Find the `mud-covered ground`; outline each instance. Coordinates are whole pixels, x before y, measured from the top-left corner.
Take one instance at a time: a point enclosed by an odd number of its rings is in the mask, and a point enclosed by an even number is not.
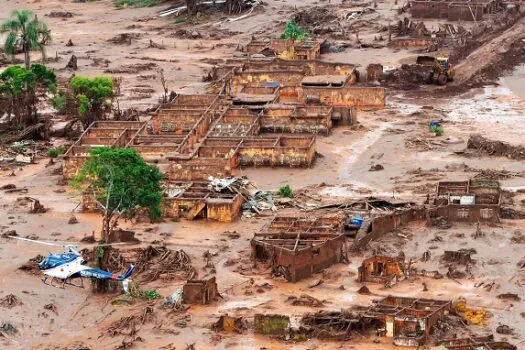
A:
[[[367,306],[373,300],[389,294],[449,300],[465,297],[469,305],[486,308],[491,316],[485,326],[468,326],[460,334],[493,334],[498,325],[505,324],[515,329],[511,335],[495,335],[524,349],[525,334],[524,271],[516,265],[525,257],[525,239],[521,240],[518,231],[525,232],[524,220],[504,220],[496,226],[480,225],[485,237],[474,239],[475,226],[458,224],[447,230],[413,225],[387,235],[359,254],[349,254],[350,264],[338,264],[306,280],[293,284],[271,278],[268,273],[253,273],[249,260],[250,238],[270,220],[271,212],[260,217],[242,218],[231,224],[202,221],[168,221],[158,224],[122,222],[120,226],[134,230],[144,246],[150,242],[164,240],[172,249],[182,249],[189,254],[200,278],[215,275],[222,299],[208,306],[193,306],[185,312],[177,313],[160,309],[160,301],[121,305],[110,303],[118,295],[94,295],[89,288],[55,288],[43,285],[39,276],[19,271],[18,267],[34,256],[61,250],[56,248],[17,242],[0,237],[0,299],[10,294],[16,295],[22,304],[0,308],[0,326],[8,322],[18,330],[0,337],[0,349],[75,349],[90,348],[113,349],[132,341],[137,349],[183,349],[192,344],[198,349],[394,349],[389,338],[356,339],[346,342],[307,341],[296,343],[272,340],[247,331],[243,334],[222,334],[211,330],[210,325],[225,313],[250,319],[256,312],[290,314],[295,325],[302,314],[317,309],[286,303],[288,296],[306,294],[325,301],[322,309],[337,310],[354,306]],[[512,193],[505,196],[505,205],[524,211],[525,163],[502,157],[468,157],[455,153],[464,150],[470,134],[479,133],[492,139],[523,145],[525,132],[520,127],[525,114],[525,82],[522,66],[498,81],[501,85],[474,89],[456,97],[432,98],[432,93],[409,97],[403,92],[390,91],[386,110],[359,113],[360,128],[336,127],[329,137],[317,137],[317,151],[321,155],[310,169],[240,169],[236,172],[255,181],[260,188],[273,190],[286,183],[296,189],[324,183],[322,187],[309,189],[310,194],[334,201],[371,195],[422,202],[440,180],[465,180],[485,169],[505,170],[518,175],[501,180],[503,188]],[[277,34],[294,9],[314,5],[313,1],[268,1],[248,19],[212,27],[222,16],[207,18],[195,27],[204,37],[199,39],[176,38],[171,34],[182,28],[192,28],[187,24],[175,24],[173,19],[159,19],[154,14],[166,7],[114,10],[110,1],[79,3],[56,1],[25,2],[20,1],[0,1],[0,21],[14,8],[30,8],[46,20],[55,35],[47,55],[61,58],[50,66],[63,69],[72,53],[80,59],[77,75],[96,75],[125,68],[137,71],[111,74],[123,77],[122,106],[145,108],[153,105],[162,92],[156,69],[163,68],[171,89],[180,92],[205,91],[201,78],[211,59],[229,58],[239,43],[246,43],[254,33]],[[27,194],[0,192],[0,234],[15,229],[18,235],[75,244],[85,236],[100,230],[101,218],[95,214],[75,213],[79,223],[69,225],[68,220],[80,201],[79,193],[60,182],[59,163],[48,167],[48,159],[40,159],[39,163],[11,171],[0,171],[0,186],[10,184],[29,189]],[[431,251],[431,259],[418,267],[447,273],[440,260],[442,251],[474,247],[472,275],[457,280],[416,277],[387,289],[380,285],[369,284],[370,295],[358,295],[357,269],[363,258],[371,255],[373,250],[395,255],[403,251],[407,259],[419,259],[425,250]],[[415,57],[414,51],[351,48],[342,53],[328,55],[327,59],[361,63],[378,62],[393,66]],[[153,317],[137,324],[135,336],[113,335],[107,331],[121,318],[141,313],[152,303]],[[144,289],[156,289],[164,297],[176,291],[185,281],[177,280],[159,280],[143,285]],[[16,200],[23,195],[38,198],[49,211],[42,214],[32,214]],[[382,21],[395,20],[397,14],[392,2],[377,2]],[[498,44],[495,38],[485,50],[481,48],[472,54],[479,66]],[[427,125],[430,120],[440,120],[446,133],[439,137],[429,135]],[[117,45],[107,41],[121,33],[137,33],[131,44]],[[503,301],[496,297],[504,293],[516,293],[523,301]],[[70,11],[73,17],[63,19],[47,17],[53,11]],[[465,63],[462,80],[475,73],[477,68]],[[203,253],[210,251],[214,269],[205,268]],[[166,49],[148,48],[149,40],[163,44]],[[368,171],[373,164],[381,164],[385,170],[373,172]],[[325,282],[314,288],[307,288],[319,278]],[[68,78],[73,72],[59,70],[59,76]],[[505,43],[512,41],[512,33],[505,32]],[[521,21],[512,32],[520,36]],[[365,30],[360,40],[373,38]],[[64,47],[70,38],[75,46]],[[495,284],[490,290],[479,285]],[[209,38],[210,32],[217,32],[217,38]],[[137,62],[150,65],[138,68]]]

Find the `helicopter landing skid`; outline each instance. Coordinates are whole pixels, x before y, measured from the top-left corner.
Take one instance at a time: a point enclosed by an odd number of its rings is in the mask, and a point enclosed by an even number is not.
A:
[[[43,283],[50,286],[58,288],[65,289],[65,285],[69,285],[80,288],[84,288],[83,278],[80,278],[80,284],[78,284],[72,283],[72,279],[61,279],[54,277],[53,276],[49,282],[48,280],[48,276],[45,276],[42,280]],[[61,283],[61,285],[57,285],[54,283],[55,279],[59,280]]]

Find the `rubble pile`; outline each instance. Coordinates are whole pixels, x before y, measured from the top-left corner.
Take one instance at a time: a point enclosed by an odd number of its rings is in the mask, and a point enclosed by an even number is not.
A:
[[[492,156],[501,156],[517,160],[521,160],[525,159],[525,147],[521,146],[515,146],[505,142],[491,140],[482,136],[483,135],[476,134],[469,137],[467,144],[467,150],[474,150],[480,153]]]
[[[136,262],[136,276],[140,278],[140,283],[146,283],[161,279],[167,280],[178,279],[191,279],[197,274],[196,270],[191,264],[191,259],[187,253],[183,250],[172,250],[164,246],[150,246],[146,248],[140,248],[127,251],[123,254],[124,257],[119,264],[121,270],[125,268],[126,264]]]
[[[137,312],[130,316],[123,317],[111,324],[107,329],[107,333],[112,337],[119,335],[123,335],[133,337],[137,334],[140,329],[140,326],[152,321],[154,317],[154,310],[152,306],[147,306],[138,312]]]
[[[303,316],[300,321],[300,324],[305,327],[312,336],[319,339],[348,340],[352,337],[352,332],[357,332],[361,333],[367,330],[367,326],[362,316],[348,311],[320,311],[316,313],[308,313]]]

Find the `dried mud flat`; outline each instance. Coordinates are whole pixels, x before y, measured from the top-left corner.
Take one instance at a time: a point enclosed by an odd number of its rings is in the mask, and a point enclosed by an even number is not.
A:
[[[155,242],[163,241],[172,249],[184,249],[200,278],[216,277],[222,299],[210,305],[194,305],[183,311],[161,308],[162,300],[132,304],[112,303],[117,295],[94,295],[90,289],[54,288],[43,285],[37,275],[17,270],[31,258],[48,253],[48,249],[0,238],[0,349],[7,349],[269,349],[395,349],[389,337],[355,338],[345,342],[314,339],[296,342],[273,339],[248,332],[242,334],[215,332],[211,327],[223,314],[250,319],[257,313],[289,314],[294,324],[307,312],[369,306],[373,300],[389,295],[446,300],[466,299],[468,304],[484,308],[491,315],[485,325],[461,328],[458,335],[482,335],[491,333],[525,350],[525,238],[525,219],[503,219],[496,225],[480,225],[484,237],[474,238],[476,225],[455,223],[449,229],[413,224],[371,242],[365,251],[349,253],[349,263],[334,265],[303,281],[290,283],[250,267],[250,239],[272,220],[270,216],[241,218],[230,224],[207,221],[167,221],[154,225],[131,222],[121,223],[122,228],[134,230],[143,249]],[[423,203],[438,181],[465,179],[478,176],[497,177],[506,193],[503,205],[525,212],[525,162],[519,158],[486,152],[491,147],[465,152],[470,135],[476,133],[490,139],[524,146],[525,131],[520,127],[525,116],[524,80],[510,69],[521,61],[523,24],[523,19],[470,54],[471,61],[462,61],[456,68],[462,73],[440,98],[440,87],[426,86],[413,93],[392,90],[385,110],[359,112],[360,128],[336,127],[328,137],[317,136],[317,152],[322,155],[310,169],[252,168],[238,169],[237,175],[246,175],[264,189],[274,190],[285,184],[304,190],[309,202],[318,196],[334,202],[366,195]],[[197,29],[206,38],[180,39],[174,33],[182,28],[155,16],[163,7],[115,11],[110,1],[83,3],[52,1],[27,2],[19,0],[0,2],[0,21],[14,8],[27,7],[44,17],[56,36],[47,54],[61,58],[51,65],[65,79],[72,73],[62,70],[72,53],[78,57],[80,69],[74,74],[96,75],[104,73],[123,77],[122,107],[150,108],[162,93],[156,72],[160,67],[166,72],[170,89],[183,93],[205,92],[207,86],[200,81],[211,61],[229,58],[239,43],[247,43],[253,34],[278,32],[276,25],[282,25],[296,8],[317,5],[312,1],[268,1],[263,12],[254,14],[251,20],[222,25],[220,41],[209,37],[211,29],[203,25]],[[80,200],[79,194],[62,183],[57,171],[61,164],[47,166],[47,160],[41,158],[38,163],[11,171],[0,171],[0,187],[12,183],[18,188],[27,188],[27,194],[0,192],[0,234],[15,230],[17,234],[51,241],[76,242],[100,228],[100,218],[97,214],[75,213],[78,224],[66,224]],[[452,279],[435,279],[419,276],[387,288],[379,284],[367,284],[370,294],[357,293],[364,284],[357,282],[358,267],[363,259],[379,253],[393,255],[403,252],[407,260],[419,260],[426,251],[431,257],[417,268],[446,270],[440,258],[446,250],[475,249],[475,263],[469,276]],[[160,271],[157,278],[145,280],[146,286],[167,297],[183,285],[187,276],[163,275]],[[367,48],[361,50],[352,48],[343,53],[326,55],[331,60],[377,59],[377,53]],[[19,205],[21,196],[37,197],[48,210],[44,213],[28,213],[28,207]],[[400,63],[415,53],[386,50],[383,64]],[[290,298],[299,298],[304,294],[323,302],[321,306],[291,305]],[[441,120],[446,135],[438,137],[429,134],[427,124],[433,120]],[[501,324],[513,328],[512,334],[499,334],[495,331]],[[392,2],[379,2],[379,11],[387,13]],[[506,293],[516,294],[519,300],[502,299],[497,296]],[[492,69],[505,54],[511,62]],[[150,40],[165,45],[164,49],[148,47]],[[305,216],[309,213],[285,209],[284,213]],[[48,15],[57,11],[70,12],[73,16]],[[484,86],[488,81],[498,81],[500,86]],[[463,83],[475,89],[454,88]],[[383,170],[369,172],[378,163]],[[479,80],[475,74],[484,74],[486,79]],[[71,38],[74,47],[64,47]]]

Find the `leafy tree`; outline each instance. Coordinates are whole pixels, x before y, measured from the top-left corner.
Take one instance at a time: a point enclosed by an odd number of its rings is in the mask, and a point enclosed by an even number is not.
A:
[[[39,20],[35,14],[34,16],[30,10],[16,10],[12,12],[11,17],[0,25],[0,33],[7,35],[4,45],[5,52],[13,56],[16,54],[17,50],[21,48],[24,53],[25,68],[30,70],[30,51],[35,50],[39,50],[42,52],[44,63],[46,58],[45,53],[45,47],[51,40],[51,34],[45,22]]]
[[[86,126],[95,120],[104,119],[111,109],[111,101],[114,95],[114,83],[112,78],[108,77],[99,77],[91,78],[76,76],[71,79],[71,89],[73,94],[76,98],[77,104],[77,112],[84,124]]]
[[[89,150],[89,155],[80,172],[72,181],[72,185],[78,188],[88,183],[95,199],[103,215],[102,240],[106,241],[108,236],[116,226],[121,217],[133,217],[139,209],[147,209],[151,218],[156,219],[161,216],[160,206],[162,195],[160,184],[163,176],[157,167],[146,163],[135,150],[124,148],[110,148],[96,147]]]
[[[281,36],[282,39],[288,39],[290,38],[294,40],[304,40],[309,36],[309,32],[307,29],[299,27],[295,21],[291,19],[287,24],[283,33]]]
[[[37,122],[37,110],[36,105],[40,97],[45,97],[47,93],[56,91],[56,76],[54,72],[39,64],[32,64],[30,70],[17,65],[5,69],[0,75],[0,97],[7,101],[7,108],[6,112],[10,121],[17,126],[27,126]]]
[[[139,209],[147,209],[151,219],[158,219],[161,215],[160,205],[162,196],[160,184],[163,176],[157,167],[146,163],[133,149],[96,147],[90,150],[87,159],[78,175],[72,181],[72,186],[79,188],[83,185],[88,185],[103,215],[102,226],[102,240],[106,242],[110,234],[116,226],[121,217],[130,218],[134,216]],[[111,247],[101,247],[95,247],[93,254],[101,269],[107,270]],[[106,280],[96,280],[93,284],[94,291],[105,292],[110,286],[110,282]],[[147,294],[145,298],[157,298],[152,294]]]

